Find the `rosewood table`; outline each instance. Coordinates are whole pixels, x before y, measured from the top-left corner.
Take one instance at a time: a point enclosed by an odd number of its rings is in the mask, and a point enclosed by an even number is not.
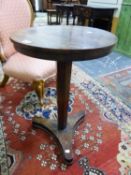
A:
[[[54,135],[61,149],[65,162],[69,164],[72,163],[73,158],[72,143],[72,139],[74,130],[79,123],[84,119],[85,112],[81,111],[78,113],[68,117],[67,112],[70,84],[71,71],[72,65],[72,61],[82,61],[86,60],[95,59],[106,55],[110,53],[117,40],[117,38],[113,34],[106,31],[100,29],[87,27],[77,26],[46,26],[42,27],[36,27],[30,28],[17,32],[10,37],[15,46],[16,50],[26,55],[34,57],[41,59],[51,60],[55,60],[57,63],[57,95],[58,117],[58,122],[54,120],[43,119],[39,117],[33,117],[33,126],[44,129]]]

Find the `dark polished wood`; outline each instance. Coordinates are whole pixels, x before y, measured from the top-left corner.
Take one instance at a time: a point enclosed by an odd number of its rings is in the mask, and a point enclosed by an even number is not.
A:
[[[108,7],[91,6],[79,4],[80,5],[74,5],[73,14],[73,24],[76,25],[74,24],[80,25],[84,25],[86,24],[86,20],[88,20],[88,26],[93,27],[99,28],[102,29],[109,31],[111,31],[113,15],[115,10],[116,10],[116,8]],[[77,23],[75,22],[76,16],[78,19]]]
[[[66,15],[66,25],[70,24],[69,23],[69,18],[72,13],[73,15],[74,4],[69,3],[69,4],[62,3],[60,4],[54,4],[55,7],[57,12],[58,17],[56,18],[60,19],[58,18],[63,18],[64,14]]]
[[[89,24],[87,24],[91,27],[94,27],[102,29],[109,31],[111,31],[112,25],[112,21],[114,12],[116,9],[116,8],[100,7],[102,8],[98,7],[100,8],[96,7],[92,7],[94,8],[91,8],[91,15],[89,20]]]
[[[101,57],[106,55],[110,53],[117,40],[117,38],[112,34],[108,32],[99,29],[79,26],[46,26],[42,27],[36,27],[23,30],[18,32],[14,34],[11,38],[17,51],[29,56],[35,57],[41,59],[53,60],[57,61],[57,94],[58,116],[58,123],[55,121],[48,121],[44,119],[40,119],[35,117],[33,120],[33,126],[45,129],[54,135],[57,139],[59,145],[62,145],[63,155],[66,162],[71,163],[73,159],[72,152],[72,145],[71,143],[72,135],[74,128],[78,122],[84,118],[84,111],[68,118],[67,112],[67,108],[69,96],[70,83],[71,73],[72,61],[78,61],[93,59]]]
[[[58,20],[58,19],[62,19],[63,16],[66,15],[66,22],[67,26],[69,23],[69,19],[72,15],[73,19],[73,25],[86,25],[88,24],[88,26],[93,27],[99,28],[102,29],[109,31],[111,31],[112,23],[113,16],[114,12],[117,8],[111,7],[106,7],[94,6],[90,6],[86,4],[81,4],[75,3],[77,4],[71,3],[67,4],[63,3],[56,3],[58,4],[53,4],[56,9],[57,12],[57,24],[60,24],[60,20]],[[88,23],[86,24],[86,22],[88,19]]]
[[[42,27],[34,27],[21,31],[17,32],[16,34],[12,35],[11,39],[13,42],[16,49],[17,50],[22,53],[29,56],[35,57],[41,59],[60,61],[66,62],[75,61],[80,61],[94,59],[104,56],[111,52],[112,48],[117,40],[117,39],[112,33],[99,29],[89,27],[75,26],[46,26]]]
[[[91,8],[88,8],[87,5],[83,5],[79,4],[78,5],[74,5],[73,12],[73,25],[80,25],[84,26],[86,22],[86,20],[89,20],[90,21],[91,14],[92,12]],[[77,17],[77,22],[76,20]]]
[[[64,161],[66,163],[69,165],[70,164],[72,164],[73,160],[72,140],[74,135],[74,132],[77,127],[84,119],[85,114],[84,111],[80,111],[80,112],[75,114],[75,115],[69,117],[68,120],[67,127],[64,129],[59,131],[57,127],[57,124],[55,120],[50,120],[44,119],[40,117],[37,117],[37,116],[33,118],[33,127],[42,129],[48,132],[52,135],[53,135],[59,145],[60,146]]]
[[[57,103],[59,107],[58,110],[58,129],[61,130],[66,128],[67,124],[67,112],[69,96],[70,83],[71,73],[72,62],[71,61],[66,63],[64,62],[62,62],[58,61],[57,64],[57,94],[59,98],[57,98]]]

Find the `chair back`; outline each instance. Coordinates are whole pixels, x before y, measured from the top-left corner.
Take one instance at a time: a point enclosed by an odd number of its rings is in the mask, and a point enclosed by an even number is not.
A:
[[[15,32],[16,31],[29,27],[31,24],[31,20],[33,20],[33,12],[28,0],[0,0],[0,54],[2,58],[6,60],[7,58],[16,52],[10,39],[11,34]]]
[[[90,18],[91,14],[91,10],[90,7],[85,6],[87,5],[77,4],[79,5],[74,5],[73,14],[74,22],[73,22],[75,26],[75,18],[77,17],[78,18],[77,25],[85,25],[86,20]]]

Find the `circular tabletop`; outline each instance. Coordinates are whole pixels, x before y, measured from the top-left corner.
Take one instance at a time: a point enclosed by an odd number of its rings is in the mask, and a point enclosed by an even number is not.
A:
[[[61,61],[79,61],[93,59],[101,57],[106,55],[111,52],[111,51],[117,40],[116,36],[113,34],[109,32],[100,29],[88,27],[78,26],[64,26],[61,25],[57,26],[52,26],[34,27],[23,30],[17,32],[11,36],[11,40],[14,44],[16,50],[26,55],[42,59]]]

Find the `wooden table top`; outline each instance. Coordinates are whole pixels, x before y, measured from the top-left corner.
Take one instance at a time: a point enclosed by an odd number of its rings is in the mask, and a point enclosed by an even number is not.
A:
[[[16,50],[26,55],[43,59],[61,61],[79,61],[93,59],[101,57],[106,55],[111,52],[111,51],[113,47],[117,41],[117,39],[115,35],[109,32],[100,29],[88,27],[78,26],[65,26],[59,25],[61,26],[52,26],[34,27],[30,28],[20,31],[17,32],[11,36],[11,39],[15,46]]]

